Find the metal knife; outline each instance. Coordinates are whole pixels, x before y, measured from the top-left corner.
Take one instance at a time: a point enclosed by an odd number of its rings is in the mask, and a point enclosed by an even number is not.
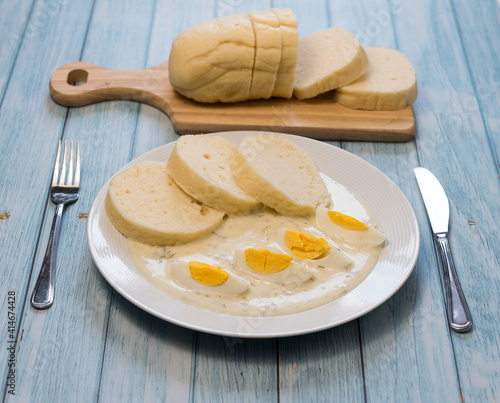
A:
[[[472,318],[457,275],[448,240],[449,208],[449,203],[444,190],[435,176],[429,170],[419,167],[414,169],[414,171],[417,181],[427,212],[436,243],[442,262],[445,293],[445,299],[447,315],[450,328],[457,332],[467,332],[472,326]]]

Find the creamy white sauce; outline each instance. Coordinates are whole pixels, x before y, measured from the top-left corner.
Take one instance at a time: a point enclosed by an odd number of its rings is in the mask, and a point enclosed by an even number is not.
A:
[[[169,295],[199,308],[226,314],[244,316],[271,316],[289,314],[308,310],[328,303],[346,294],[362,282],[372,271],[378,259],[382,246],[374,247],[359,246],[335,241],[318,229],[314,217],[291,217],[283,216],[269,208],[264,207],[244,215],[225,217],[222,223],[212,234],[184,245],[161,247],[152,246],[128,239],[128,247],[133,260],[140,273],[155,286]],[[336,246],[354,260],[354,264],[344,270],[311,266],[314,273],[311,279],[302,283],[284,285],[267,281],[239,269],[233,260],[235,248],[280,248],[276,234],[278,228],[284,228],[306,232],[323,237],[332,245]],[[207,292],[189,290],[174,281],[170,274],[170,262],[177,261],[188,262],[192,260],[199,261],[219,266],[225,270],[247,280],[250,285],[248,290],[239,296],[221,296]],[[369,211],[349,190],[326,176],[322,175],[331,197],[332,203],[330,207],[357,218],[371,225],[377,225]]]

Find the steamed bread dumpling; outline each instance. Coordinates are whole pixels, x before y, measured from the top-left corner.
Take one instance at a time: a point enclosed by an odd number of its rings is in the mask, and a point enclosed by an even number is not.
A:
[[[141,163],[114,176],[110,183],[105,202],[105,207],[108,218],[115,227],[126,236],[151,245],[162,246],[186,243],[212,232],[220,223],[224,217],[224,213],[200,203],[187,194],[167,175],[165,163],[148,161]]]
[[[347,30],[340,28],[330,28],[328,29],[320,30],[306,36],[299,41],[294,88],[294,95],[299,99],[313,98],[317,95],[346,85],[363,75],[368,65],[368,58],[363,48],[355,36]]]
[[[173,42],[169,59],[169,75],[172,86],[179,93],[198,102],[212,103],[221,102],[237,102],[252,99],[268,98],[275,96],[288,98],[292,96],[298,45],[297,20],[291,9],[283,8],[220,17],[193,26],[180,33]]]
[[[361,77],[347,85],[336,89],[333,100],[349,108],[369,110],[395,110],[404,108],[414,103],[418,95],[416,74],[412,65],[405,55],[395,49],[383,47],[364,47],[370,61],[367,70]]]
[[[255,37],[251,21],[247,13],[221,17],[194,25],[179,34],[173,41],[169,59],[169,75],[170,81],[175,90],[187,97],[202,102],[236,102],[248,99],[251,86],[255,47]]]
[[[167,163],[167,172],[183,190],[194,198],[209,206],[229,214],[235,214],[247,212],[257,206],[259,202],[241,189],[233,179],[229,165],[229,161],[236,147],[233,143],[222,137],[214,135],[184,135],[178,139]]]
[[[264,204],[276,210],[283,215],[300,216],[314,215],[317,207],[329,205],[329,194],[311,157],[302,149],[284,136],[270,133],[259,133],[245,136],[236,149],[230,161],[230,165],[234,180],[244,191]]]

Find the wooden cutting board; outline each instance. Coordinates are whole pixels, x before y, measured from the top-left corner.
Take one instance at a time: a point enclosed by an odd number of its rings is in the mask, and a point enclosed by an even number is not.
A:
[[[229,104],[205,104],[192,101],[175,92],[169,81],[167,62],[153,67],[137,70],[117,70],[107,69],[83,62],[74,62],[63,65],[55,71],[50,81],[50,93],[55,101],[64,106],[83,106],[98,102],[112,100],[130,100],[147,103],[159,109],[169,116],[176,131],[181,134],[191,134],[239,130],[259,130],[290,133],[323,140],[346,140],[402,142],[412,139],[415,133],[415,121],[413,111],[411,107],[395,111],[363,111],[350,109],[332,101],[332,93],[326,93],[309,100],[286,99],[276,98]]]

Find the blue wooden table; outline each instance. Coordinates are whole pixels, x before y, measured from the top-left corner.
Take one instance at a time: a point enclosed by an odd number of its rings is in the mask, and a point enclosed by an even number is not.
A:
[[[0,358],[3,400],[10,402],[124,402],[183,401],[434,402],[491,402],[500,401],[500,281],[499,256],[500,189],[499,176],[500,136],[500,7],[496,0],[447,0],[429,1],[392,0],[356,1],[244,0],[181,1],[127,0],[121,1],[1,0],[0,5],[0,256],[2,308]],[[86,215],[100,187],[124,164],[147,151],[179,138],[165,115],[151,107],[132,102],[108,102],[80,108],[62,108],[49,97],[48,82],[55,69],[65,63],[80,60],[112,69],[138,69],[167,61],[171,43],[176,34],[195,23],[218,16],[273,7],[291,7],[298,16],[301,36],[329,26],[345,27],[358,36],[363,44],[395,47],[405,53],[417,69],[420,93],[414,108],[418,129],[414,140],[406,143],[331,142],[377,166],[401,188],[416,212],[421,231],[421,251],[412,276],[391,299],[367,315],[336,328],[307,335],[278,339],[242,339],[217,336],[188,330],[151,316],[123,298],[109,286],[92,261],[86,242]],[[413,174],[413,167],[426,166],[440,179],[450,199],[451,223],[451,245],[461,282],[474,318],[474,328],[465,334],[452,333],[447,326],[437,258],[427,218]],[[46,311],[33,310],[28,301],[43,258],[54,209],[47,194],[58,139],[80,141],[83,157],[81,198],[65,210],[58,256],[57,292],[55,305]]]

